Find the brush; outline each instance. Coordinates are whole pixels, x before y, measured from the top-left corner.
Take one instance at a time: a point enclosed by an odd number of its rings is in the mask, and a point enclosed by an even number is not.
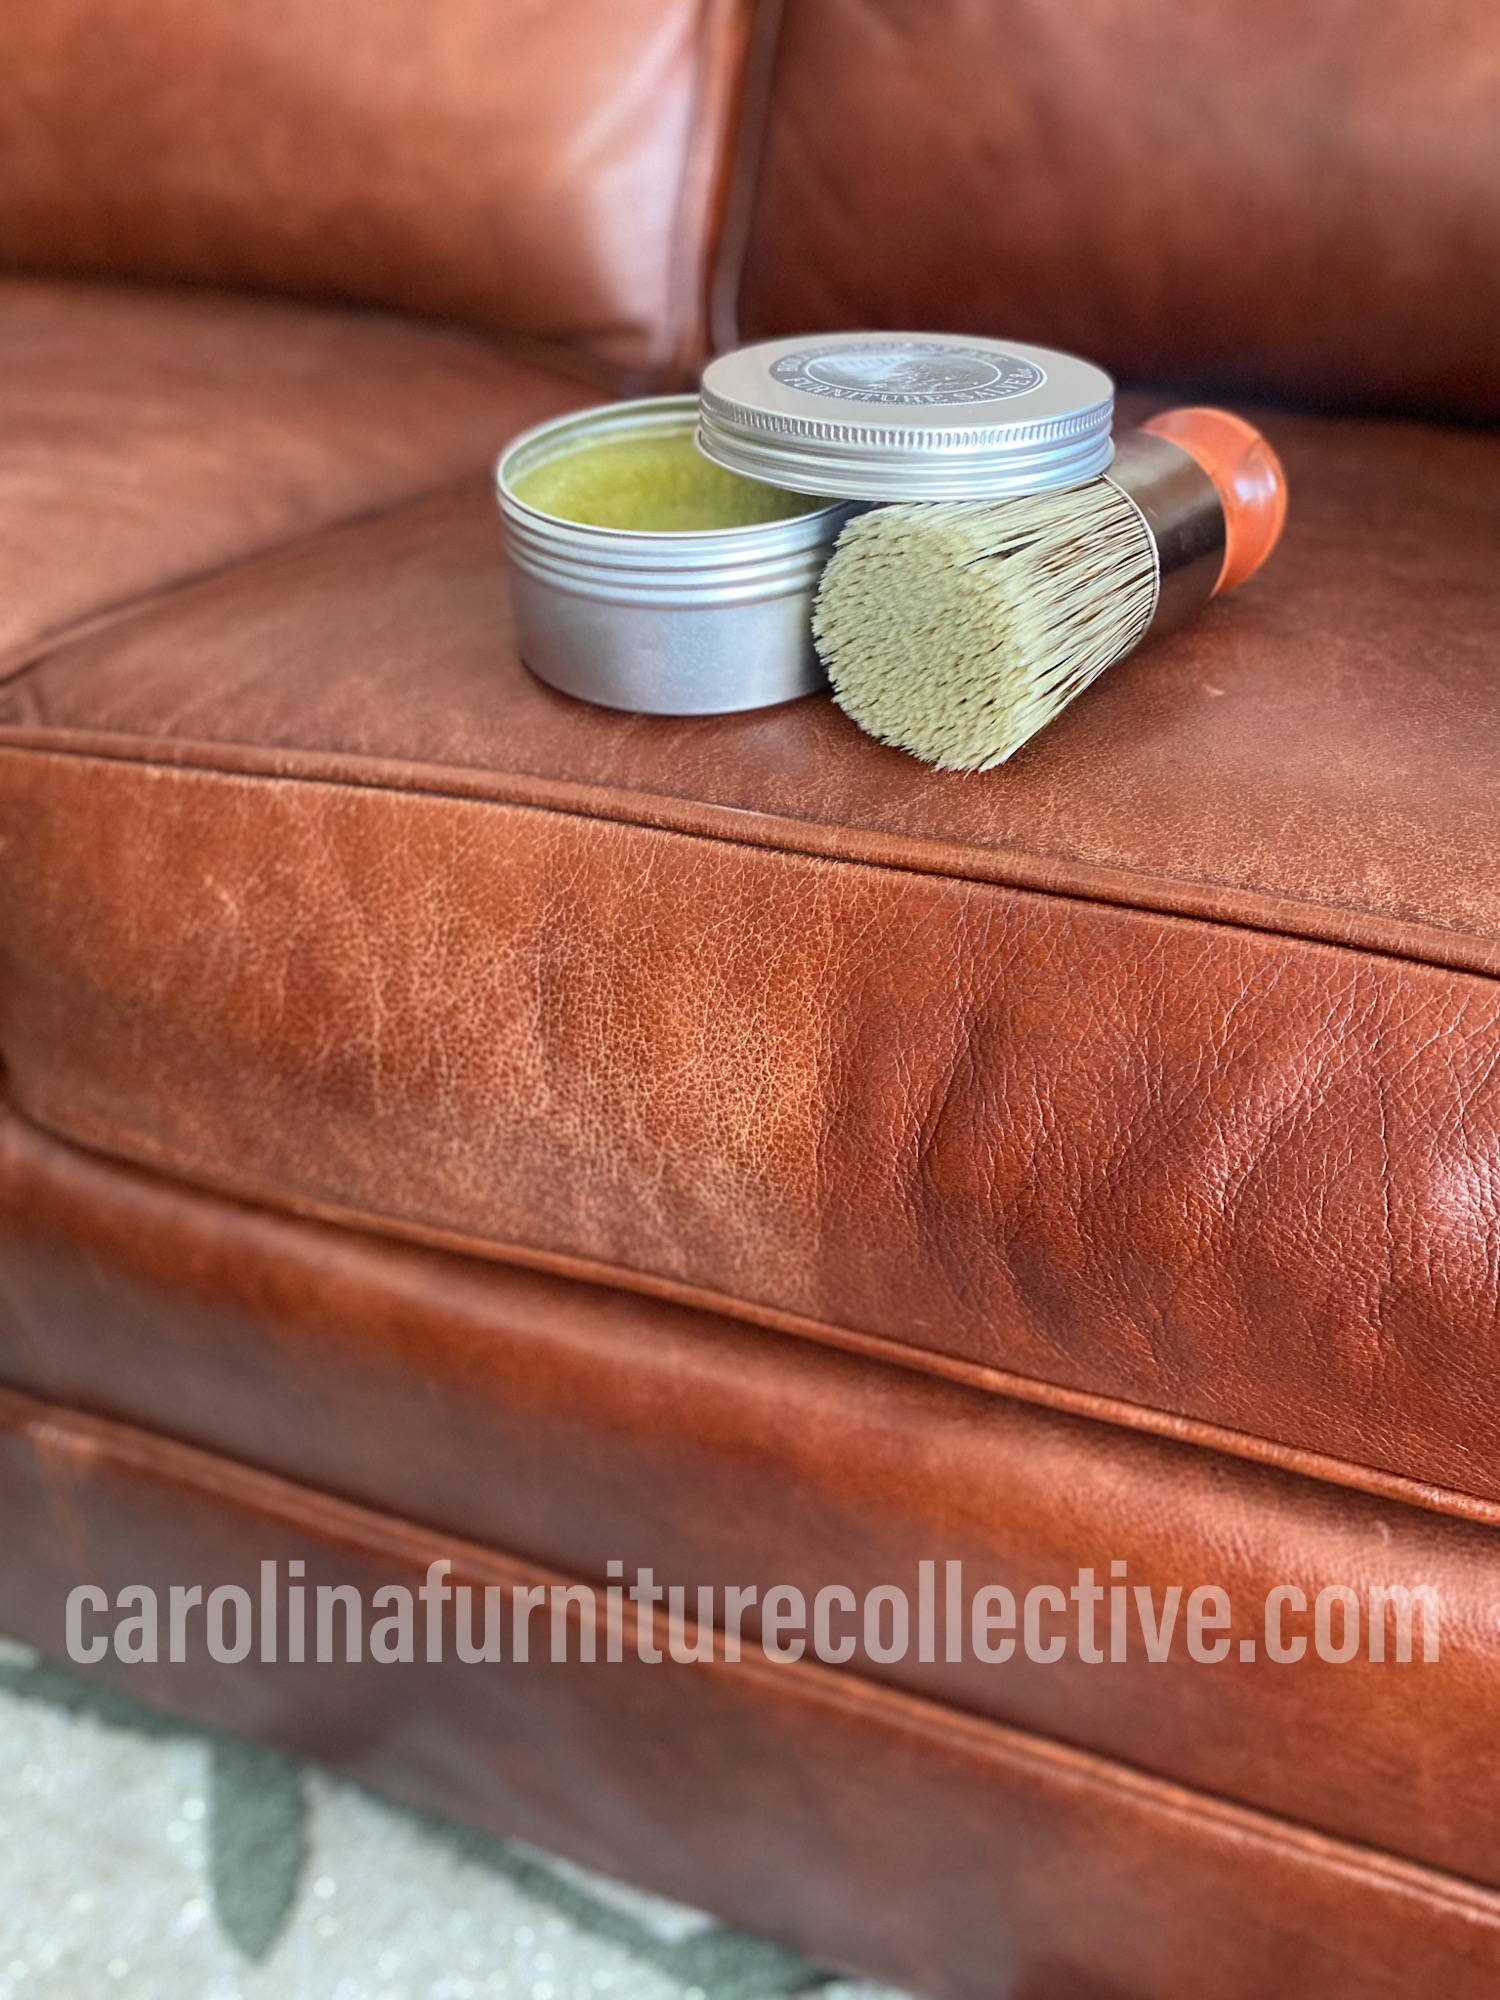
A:
[[[940,768],[983,771],[1007,760],[1107,669],[1147,640],[1179,627],[1217,593],[1235,588],[1258,570],[1279,538],[1286,511],[1286,479],[1272,448],[1250,424],[1224,410],[1195,408],[1167,412],[1120,438],[1108,473],[1073,489],[992,502],[904,503],[875,508],[848,523],[823,574],[813,616],[816,642],[836,700],[863,730]]]

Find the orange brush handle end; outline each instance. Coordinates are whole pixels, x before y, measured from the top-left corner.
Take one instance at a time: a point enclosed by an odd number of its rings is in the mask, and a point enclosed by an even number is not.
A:
[[[1211,480],[1223,504],[1226,528],[1225,556],[1214,594],[1237,588],[1261,567],[1280,538],[1287,512],[1287,480],[1279,460],[1266,439],[1249,423],[1225,410],[1207,407],[1192,407],[1166,411],[1142,424],[1142,429],[1169,439],[1195,459]]]

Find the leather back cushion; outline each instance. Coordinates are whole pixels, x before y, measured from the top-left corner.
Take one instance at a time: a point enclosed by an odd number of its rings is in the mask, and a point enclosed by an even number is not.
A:
[[[797,0],[787,11],[741,299],[744,336],[867,324],[985,331],[1057,343],[1096,356],[1125,378],[1188,382],[1348,406],[1379,404],[1494,415],[1500,403],[1500,14],[1490,0],[985,0]]]
[[[366,0],[48,0],[0,8],[0,263],[341,295],[462,319],[585,352],[625,379],[672,373],[693,352],[701,264],[733,101],[746,7],[734,0]]]

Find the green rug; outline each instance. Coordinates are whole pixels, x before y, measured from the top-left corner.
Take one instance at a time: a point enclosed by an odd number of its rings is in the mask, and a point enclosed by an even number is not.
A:
[[[900,2000],[900,1996],[833,1978],[770,1944],[726,1928],[715,1919],[585,1872],[562,1860],[395,1806],[294,1760],[177,1723],[0,1640],[0,2000],[773,2000],[800,1993],[826,2000]]]

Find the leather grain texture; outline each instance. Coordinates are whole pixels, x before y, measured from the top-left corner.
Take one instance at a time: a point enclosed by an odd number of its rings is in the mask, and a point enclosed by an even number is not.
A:
[[[244,558],[352,515],[380,510],[484,466],[507,435],[588,396],[581,384],[508,354],[481,338],[371,312],[314,309],[284,302],[154,287],[11,278],[0,280],[0,677],[28,657],[39,640],[102,610]]]
[[[1412,1973],[1456,2000],[1489,2000],[1500,1964],[1500,1899],[1463,1881],[1142,1776],[1112,1762],[807,1663],[775,1664],[751,1649],[740,1663],[468,1666],[449,1660],[408,1666],[185,1665],[110,1669],[133,1692],[204,1720],[271,1738],[413,1802],[563,1852],[772,1935],[809,1956],[950,2000],[1096,2000],[1125,1991],[1144,2000],[1261,2000],[1409,2000]],[[417,1585],[432,1558],[452,1558],[454,1582],[505,1588],[566,1580],[474,1543],[461,1544],[163,1440],[0,1391],[0,1420],[86,1536],[76,1567],[31,1607],[24,1636],[56,1648],[62,1592],[71,1575],[120,1586],[259,1584],[261,1562],[303,1561],[306,1584]],[[15,1554],[7,1536],[0,1583]]]
[[[6,9],[0,33],[0,262],[36,269],[168,278],[373,302],[470,322],[588,355],[627,384],[681,371],[700,349],[706,250],[719,203],[747,23],[744,0],[502,0],[339,0],[339,5],[263,0],[251,9],[209,0],[52,0]]]
[[[859,326],[958,329],[1056,344],[1099,360],[1127,380],[1195,384],[1222,394],[1264,394],[1344,408],[1432,409],[1492,417],[1500,411],[1500,373],[1492,330],[1500,309],[1500,181],[1493,168],[1500,113],[1500,41],[1490,0],[1265,0],[1194,0],[802,0],[787,9],[764,152],[758,158],[740,315],[743,338]]]
[[[1500,1698],[1500,1641],[1492,1617],[1496,1532],[1099,1423],[1082,1421],[637,1296],[388,1243],[230,1203],[57,1145],[11,1117],[0,1126],[0,1299],[17,1331],[4,1379],[49,1399],[169,1433],[227,1456],[602,1584],[613,1560],[684,1589],[791,1586],[805,1593],[896,1585],[921,1604],[920,1566],[962,1563],[964,1588],[1072,1589],[1085,1565],[1102,1588],[1146,1589],[1159,1616],[1179,1592],[1164,1658],[1151,1660],[1135,1624],[1121,1660],[947,1660],[945,1615],[935,1608],[933,1657],[877,1663],[859,1643],[851,1670],[1333,1833],[1494,1883],[1500,1818],[1478,1743],[1493,1735]],[[1348,1588],[1385,1635],[1385,1659],[1278,1664],[1265,1653],[1267,1592],[1288,1583],[1305,1595],[1284,1621],[1288,1637],[1312,1638],[1311,1606],[1325,1586]],[[1183,1602],[1203,1584],[1228,1591],[1235,1617],[1230,1658],[1213,1666],[1189,1658]],[[1373,1590],[1433,1591],[1431,1623],[1415,1612],[1411,1663],[1399,1663],[1395,1614],[1370,1615]],[[1110,1605],[1100,1603],[1096,1645],[1110,1647]]]
[[[1483,1511],[1500,1498],[1495,1191],[1499,921],[1490,852],[1496,442],[1417,429],[1286,421],[1271,428],[1303,496],[1293,533],[1266,575],[1171,643],[1131,661],[1002,773],[943,779],[861,737],[823,701],[699,724],[628,719],[571,703],[532,682],[513,656],[488,504],[460,498],[329,535],[191,590],[37,665],[1,695],[0,1040],[20,1109],[60,1134],[265,1203],[635,1287],[1040,1398],[1102,1399],[1128,1423],[1208,1426],[1225,1449],[1280,1456],[1340,1478]]]

